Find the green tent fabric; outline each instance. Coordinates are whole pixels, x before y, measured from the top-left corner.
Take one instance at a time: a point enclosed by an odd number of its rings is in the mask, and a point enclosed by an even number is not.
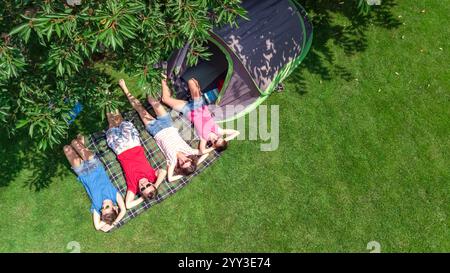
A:
[[[182,77],[185,82],[188,82],[189,79],[194,78],[198,81],[199,85],[202,87],[202,91],[209,91],[209,85],[217,78],[221,75],[227,72],[228,65],[227,60],[220,50],[214,43],[210,41],[207,46],[211,54],[209,60],[200,59],[196,66],[188,68]]]
[[[194,177],[203,171],[215,161],[221,155],[215,151],[210,154],[206,160],[199,165],[195,173],[173,182],[164,181],[160,186],[158,190],[158,195],[152,200],[143,202],[138,206],[128,210],[126,215],[112,231],[120,227],[148,209],[166,199],[188,184]],[[119,190],[124,198],[127,188],[123,172],[114,152],[107,146],[105,135],[106,130],[89,135],[86,139],[86,144],[88,148],[95,152],[104,166],[106,171],[115,187]],[[148,160],[153,168],[165,168],[165,158],[163,154],[160,150],[152,136],[146,131],[138,115],[135,111],[123,113],[124,119],[132,122],[136,127],[140,134],[141,140]],[[174,123],[174,127],[179,128],[181,136],[193,147],[197,147],[198,143],[198,138],[195,134],[191,123],[178,115],[173,116]],[[147,103],[146,107],[149,113],[155,114]],[[189,138],[184,136],[194,136]]]
[[[225,123],[242,117],[249,113],[257,107],[296,69],[306,56],[311,46],[313,37],[313,26],[308,18],[306,10],[296,1],[290,0],[242,0],[242,6],[247,12],[246,18],[238,17],[235,24],[225,24],[212,29],[209,33],[208,43],[204,44],[211,55],[208,60],[200,60],[195,66],[189,67],[186,57],[189,51],[188,42],[182,49],[175,50],[167,62],[167,74],[177,97],[182,98],[190,97],[187,82],[190,78],[197,78],[203,91],[208,91],[222,83],[220,92],[216,101],[208,106],[215,120],[220,123]]]

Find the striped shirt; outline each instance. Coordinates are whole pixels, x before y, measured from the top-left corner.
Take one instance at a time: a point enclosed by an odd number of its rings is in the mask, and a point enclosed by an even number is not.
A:
[[[186,155],[195,155],[199,153],[194,149],[187,144],[178,133],[178,129],[174,127],[169,127],[162,130],[155,135],[154,138],[157,144],[162,151],[166,158],[167,162],[170,166],[177,164],[177,153],[180,152]]]

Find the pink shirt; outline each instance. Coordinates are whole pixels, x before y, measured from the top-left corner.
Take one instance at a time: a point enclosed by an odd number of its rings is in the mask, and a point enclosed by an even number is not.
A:
[[[208,105],[203,105],[203,106],[191,111],[187,116],[187,119],[193,123],[196,130],[198,136],[205,140],[209,140],[209,134],[212,133],[219,135],[219,126],[215,122],[207,106]]]

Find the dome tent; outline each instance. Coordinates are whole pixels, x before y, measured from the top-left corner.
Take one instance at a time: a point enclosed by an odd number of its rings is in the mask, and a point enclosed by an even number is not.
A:
[[[242,6],[247,12],[248,20],[240,17],[237,22],[238,28],[228,25],[213,30],[206,46],[212,54],[209,60],[201,60],[193,67],[186,67],[187,45],[173,53],[167,64],[168,77],[172,82],[177,97],[187,99],[189,95],[187,88],[187,80],[194,77],[198,80],[203,92],[210,90],[216,86],[218,80],[222,82],[222,87],[215,104],[208,106],[216,121],[221,122],[230,121],[245,115],[254,109],[266,99],[270,94],[301,62],[305,57],[311,45],[313,32],[312,24],[308,21],[305,10],[299,5],[289,0],[244,0]]]

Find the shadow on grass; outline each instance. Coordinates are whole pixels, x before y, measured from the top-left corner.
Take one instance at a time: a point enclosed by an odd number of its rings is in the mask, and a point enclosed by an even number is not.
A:
[[[24,187],[37,191],[48,187],[52,178],[59,173],[59,169],[58,168],[64,157],[61,153],[57,153],[54,149],[45,152],[34,151],[33,147],[35,144],[33,140],[29,138],[25,131],[21,132],[18,132],[10,138],[6,137],[1,137],[0,152],[0,167],[2,174],[0,181],[0,187],[6,187],[19,175],[22,170],[27,169],[32,173],[24,180]],[[6,134],[3,130],[0,135],[5,136]]]
[[[308,13],[308,15],[314,26],[314,36],[312,45],[310,51],[301,65],[291,75],[287,80],[288,83],[292,83],[297,92],[303,95],[307,93],[307,84],[302,73],[305,69],[309,72],[320,76],[322,80],[328,81],[334,78],[339,78],[349,81],[354,78],[349,69],[342,65],[336,64],[334,54],[332,48],[337,47],[342,48],[346,54],[350,56],[366,50],[368,46],[367,36],[367,32],[370,26],[381,27],[387,29],[393,29],[398,27],[402,24],[394,15],[391,10],[396,6],[396,0],[384,0],[380,6],[373,6],[369,14],[365,16],[359,15],[356,5],[356,1],[305,0],[294,0],[301,4]],[[336,19],[340,17],[340,22]]]
[[[28,144],[28,139],[26,135],[24,136],[18,135],[8,139],[8,134],[3,128],[0,132],[0,170],[1,172],[0,187],[4,187],[9,185],[11,181],[15,179],[24,166],[25,163],[23,159],[23,151]]]
[[[62,139],[60,144],[48,149],[43,152],[36,148],[39,141],[38,137],[31,138],[28,134],[28,130],[13,130],[15,135],[8,135],[3,127],[0,131],[0,166],[2,174],[0,181],[0,187],[7,186],[18,177],[22,170],[26,170],[26,177],[22,178],[23,186],[33,191],[39,191],[48,187],[52,181],[57,181],[67,174],[67,169],[71,169],[62,151],[62,147],[70,142],[78,133],[89,134],[98,131],[106,125],[106,121],[102,120],[102,103],[106,103],[110,100],[115,98],[115,94],[103,95],[96,89],[96,77],[92,76],[93,80],[84,82],[84,93],[89,93],[95,98],[88,103],[87,98],[82,96],[72,99],[83,103],[84,108],[73,124],[70,125],[66,139]],[[101,76],[107,80],[112,81],[108,75],[99,74],[103,72],[89,71],[85,72],[91,75]]]
[[[27,188],[30,190],[39,191],[48,188],[51,183],[52,179],[62,177],[63,172],[60,167],[63,163],[67,161],[64,156],[62,152],[62,146],[58,146],[51,150],[43,152],[33,152],[31,156],[27,155],[28,161],[27,167],[32,171],[32,175],[24,181],[23,187]]]
[[[28,130],[15,130],[15,135],[8,135],[4,129],[0,129],[0,166],[2,174],[0,181],[0,187],[5,187],[15,180],[23,170],[27,170],[27,176],[21,179],[24,188],[27,188],[32,191],[39,191],[43,189],[48,188],[52,181],[57,181],[67,175],[67,170],[71,169],[61,148],[70,142],[79,133],[86,135],[100,130],[106,127],[107,121],[102,119],[102,110],[94,103],[83,103],[83,98],[79,98],[85,107],[72,125],[70,125],[66,139],[62,139],[60,144],[41,152],[37,147],[38,139],[29,137]],[[98,99],[105,99],[100,97]]]
[[[52,181],[57,181],[67,175],[67,170],[71,170],[71,167],[66,158],[62,150],[63,146],[70,143],[73,138],[79,133],[86,135],[100,130],[105,126],[106,121],[102,122],[99,111],[86,107],[80,116],[73,125],[69,129],[68,137],[59,145],[45,151],[41,151],[31,148],[34,145],[31,143],[28,148],[24,147],[19,148],[19,152],[19,154],[25,154],[25,156],[21,158],[15,158],[13,154],[18,153],[17,149],[8,154],[9,162],[12,166],[16,165],[18,169],[22,168],[26,168],[31,171],[32,174],[24,181],[24,187],[32,191],[39,191],[48,188]],[[29,136],[24,136],[21,138],[30,141]],[[13,179],[15,175],[10,175],[9,182]],[[21,152],[20,149],[25,149]]]
[[[8,135],[2,128],[0,131],[0,166],[2,174],[0,181],[0,187],[7,186],[18,177],[22,170],[27,170],[27,177],[20,180],[24,183],[23,187],[35,191],[39,191],[43,189],[48,188],[52,181],[57,181],[68,175],[67,170],[71,170],[70,164],[68,163],[62,150],[63,146],[67,144],[80,133],[84,135],[88,135],[105,129],[107,126],[105,111],[107,105],[111,108],[118,107],[122,110],[129,109],[129,107],[126,103],[126,99],[118,89],[117,81],[100,68],[98,71],[88,70],[84,72],[92,76],[90,81],[83,82],[84,86],[84,96],[72,98],[75,101],[80,101],[83,105],[83,109],[80,114],[70,126],[66,138],[61,140],[61,144],[57,145],[44,151],[37,150],[38,138],[29,138],[28,130],[15,130],[15,135]],[[101,94],[102,91],[94,88],[103,84],[107,84],[112,91],[107,94]],[[114,107],[110,102],[115,101]],[[100,78],[106,80],[101,83]],[[128,108],[122,107],[126,104]],[[85,79],[89,77],[79,77]]]

